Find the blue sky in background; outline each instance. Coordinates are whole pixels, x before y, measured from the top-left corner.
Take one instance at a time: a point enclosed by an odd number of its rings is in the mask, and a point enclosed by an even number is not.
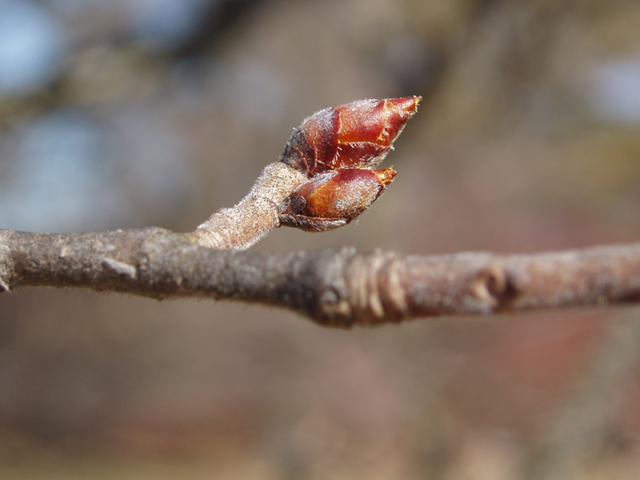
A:
[[[61,70],[64,57],[67,53],[67,43],[63,29],[57,18],[41,5],[27,0],[0,0],[0,96],[19,96],[32,94],[48,85]]]
[[[104,121],[97,121],[91,113],[80,108],[71,109],[57,108],[15,126],[0,137],[0,228],[40,231],[68,231],[91,229],[126,221],[127,211],[132,209],[123,193],[123,176],[136,179],[138,196],[145,202],[170,211],[169,203],[187,192],[191,174],[183,159],[185,154],[179,140],[169,127],[143,111],[145,105],[137,105],[138,113],[122,111],[107,113]],[[97,15],[102,11],[115,8],[122,13],[123,23],[131,39],[143,48],[158,51],[169,51],[179,47],[197,30],[206,2],[199,0],[139,0],[125,1],[83,0],[52,0],[43,4],[27,0],[0,0],[0,100],[14,101],[36,95],[54,83],[64,72],[65,60],[74,53],[73,31],[64,28],[67,17],[94,11]],[[138,134],[140,138],[123,139],[117,129],[127,123],[126,133]]]

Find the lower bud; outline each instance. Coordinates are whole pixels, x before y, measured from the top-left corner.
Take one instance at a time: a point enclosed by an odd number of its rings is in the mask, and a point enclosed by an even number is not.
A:
[[[297,188],[281,205],[279,211],[279,217],[281,225],[294,227],[315,232],[330,230],[345,225],[362,213],[380,196],[397,173],[391,168],[383,170],[343,169],[335,170],[317,175]]]

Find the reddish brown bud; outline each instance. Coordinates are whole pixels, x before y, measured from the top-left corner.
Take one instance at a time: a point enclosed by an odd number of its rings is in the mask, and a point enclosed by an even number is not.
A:
[[[384,170],[340,169],[319,174],[296,189],[281,205],[279,218],[282,225],[294,227],[316,232],[330,230],[345,225],[358,216],[365,210],[381,195],[388,184],[392,181],[396,174],[392,167]]]
[[[327,170],[360,168],[371,169],[378,165],[391,149],[394,141],[401,132],[407,122],[416,111],[421,97],[414,96],[401,98],[376,100],[372,99],[358,101],[320,111],[308,118],[294,131],[287,144],[280,160],[312,177]]]

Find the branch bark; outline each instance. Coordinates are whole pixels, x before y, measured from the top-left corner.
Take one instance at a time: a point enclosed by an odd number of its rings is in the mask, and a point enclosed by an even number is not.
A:
[[[359,252],[352,248],[280,254],[209,249],[196,244],[190,236],[156,228],[136,230],[71,234],[47,234],[0,230],[0,290],[9,291],[31,286],[77,287],[126,293],[161,299],[181,297],[206,297],[264,304],[293,310],[325,326],[349,328],[355,325],[370,326],[399,322],[412,318],[445,315],[469,315],[578,306],[600,306],[640,301],[640,243],[533,255],[496,255],[488,253],[462,253],[453,255],[421,256],[379,251]]]
[[[393,99],[363,100],[317,112],[295,129],[278,162],[268,165],[248,195],[235,208],[219,210],[194,232],[181,234],[155,228],[137,230],[72,234],[45,234],[0,230],[0,293],[30,286],[74,287],[130,293],[159,299],[177,297],[201,296],[259,303],[292,309],[325,326],[349,328],[355,325],[373,326],[418,317],[444,315],[492,314],[496,312],[587,305],[602,305],[640,300],[640,244],[534,255],[502,256],[483,253],[425,257],[378,251],[363,253],[351,248],[283,254],[242,252],[273,228],[285,225],[318,232],[345,225],[369,208],[394,178],[395,170],[373,170],[382,161],[409,119],[416,113],[420,96]]]

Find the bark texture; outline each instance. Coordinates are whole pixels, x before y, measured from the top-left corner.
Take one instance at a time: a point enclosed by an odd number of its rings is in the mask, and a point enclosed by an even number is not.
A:
[[[562,252],[527,255],[496,255],[488,253],[463,253],[452,255],[422,256],[380,251],[360,252],[352,248],[280,254],[209,249],[198,245],[191,234],[180,234],[157,228],[137,230],[67,234],[47,234],[0,230],[0,292],[37,286],[89,288],[98,291],[115,291],[161,299],[179,297],[206,297],[256,303],[291,309],[325,326],[349,328],[355,325],[371,326],[399,322],[412,318],[451,315],[495,314],[501,312],[592,305],[605,305],[640,301],[640,244],[599,247]]]

